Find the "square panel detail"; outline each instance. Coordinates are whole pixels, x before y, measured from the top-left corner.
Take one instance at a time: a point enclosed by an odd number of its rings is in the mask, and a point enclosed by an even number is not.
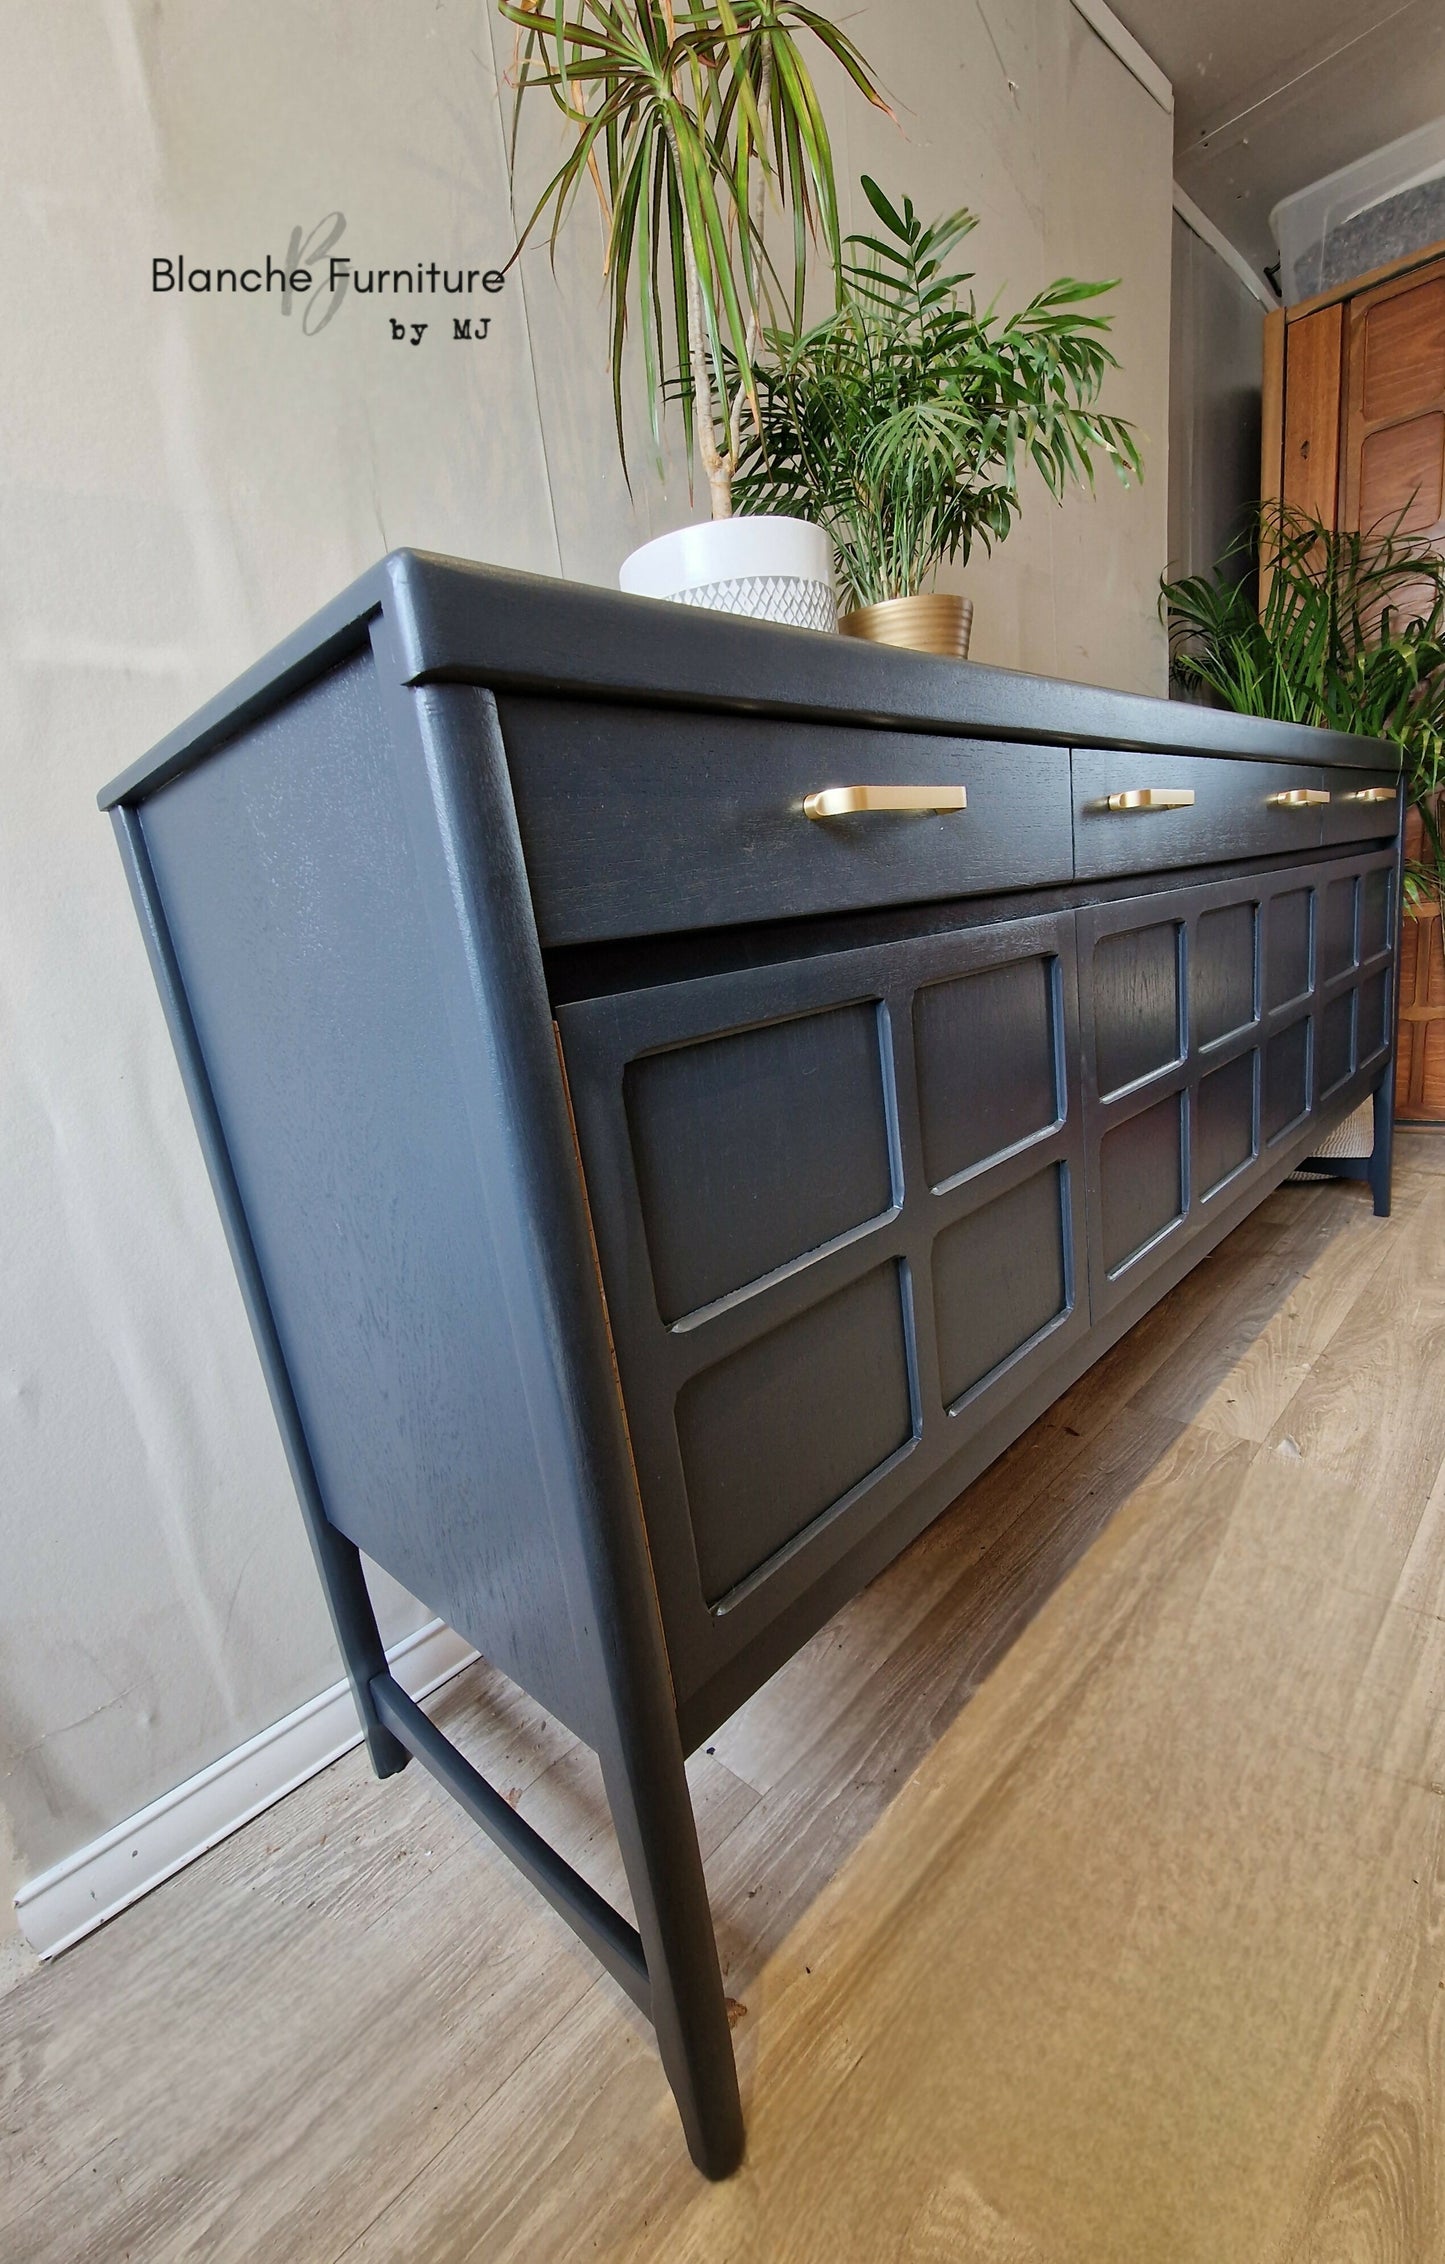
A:
[[[1400,535],[1431,528],[1439,523],[1445,503],[1445,414],[1433,408],[1407,420],[1378,427],[1365,436],[1360,447],[1358,505],[1359,522],[1362,527],[1387,526]]]
[[[1266,1142],[1274,1140],[1304,1117],[1310,1107],[1310,1067],[1311,1025],[1306,1016],[1270,1038],[1266,1051],[1263,1108],[1263,1131]]]
[[[1354,875],[1327,883],[1323,891],[1320,918],[1320,961],[1321,979],[1327,981],[1346,972],[1356,964],[1356,913],[1358,884]]]
[[[1360,986],[1357,1023],[1357,1060],[1362,1065],[1387,1047],[1390,1033],[1389,1026],[1390,991],[1387,974],[1383,971],[1367,980]]]
[[[1377,302],[1366,312],[1362,412],[1368,422],[1403,420],[1431,407],[1445,386],[1445,282],[1435,278]]]
[[[1352,990],[1327,1003],[1321,1016],[1320,1029],[1319,1091],[1322,1099],[1349,1077],[1354,1066],[1354,1033],[1355,995]]]
[[[1104,1136],[1100,1149],[1100,1191],[1102,1251],[1106,1270],[1112,1277],[1183,1214],[1182,1094],[1173,1094],[1116,1126]]]
[[[669,1323],[773,1272],[891,1209],[894,1199],[879,1006],[868,1000],[639,1057],[627,1065],[623,1088],[645,1233],[661,1317]]]
[[[905,1445],[914,1432],[901,1267],[891,1262],[874,1270],[688,1381],[676,1401],[676,1427],[703,1593],[714,1605]]]
[[[1097,1087],[1105,1099],[1180,1060],[1179,925],[1172,921],[1105,935],[1095,945],[1092,975]]]
[[[914,998],[913,1017],[921,1131],[926,1175],[936,1188],[1058,1124],[1060,1113],[1055,959],[1038,955],[922,987]]]
[[[1256,1019],[1256,965],[1258,906],[1247,902],[1202,913],[1195,930],[1190,967],[1190,1004],[1193,1039],[1196,1047],[1207,1047],[1249,1026]]]
[[[1312,986],[1311,920],[1314,891],[1305,888],[1277,894],[1270,902],[1267,922],[1266,1003],[1271,1009],[1308,994]]]
[[[1365,874],[1362,879],[1360,948],[1362,958],[1367,959],[1386,949],[1390,939],[1390,907],[1392,877],[1388,869],[1379,868]]]
[[[942,1400],[951,1406],[1068,1309],[1068,1168],[1055,1164],[955,1222],[937,1237],[933,1251],[933,1287]]]
[[[1194,1102],[1194,1184],[1201,1199],[1207,1198],[1253,1159],[1256,1152],[1255,1103],[1259,1054],[1253,1049],[1201,1079]]]

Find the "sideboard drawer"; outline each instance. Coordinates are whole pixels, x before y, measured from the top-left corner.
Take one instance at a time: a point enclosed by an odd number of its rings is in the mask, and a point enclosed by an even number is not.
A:
[[[539,934],[544,946],[689,930],[1068,882],[1073,874],[1067,749],[768,718],[505,696],[498,705]],[[810,818],[804,800],[824,788],[864,786],[964,788],[967,807],[943,814],[881,810]]]
[[[1331,775],[1319,767],[1189,755],[1166,755],[1075,749],[1072,755],[1076,874],[1084,879],[1313,850],[1323,843]],[[1121,806],[1130,796],[1159,796],[1158,805]],[[1173,795],[1190,799],[1171,804]]]
[[[1327,771],[1324,779],[1332,797],[1324,812],[1323,842],[1330,846],[1344,842],[1394,839],[1400,816],[1400,777],[1397,770]]]

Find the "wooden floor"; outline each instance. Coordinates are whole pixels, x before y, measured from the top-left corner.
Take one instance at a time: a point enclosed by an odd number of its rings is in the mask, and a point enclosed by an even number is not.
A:
[[[736,2180],[709,2188],[692,2171],[642,2022],[417,1770],[377,1787],[353,1755],[0,2003],[0,2257],[19,2260],[261,2258],[284,2264],[609,2259],[648,2264],[1376,2264],[1445,2257],[1445,1134],[1403,1136],[1395,1218],[1378,1224],[1358,1186],[1285,1187],[697,1757],[692,1768],[743,2076],[750,2154]],[[594,1770],[531,1706],[475,1669],[438,1702],[448,1728],[619,1899]]]

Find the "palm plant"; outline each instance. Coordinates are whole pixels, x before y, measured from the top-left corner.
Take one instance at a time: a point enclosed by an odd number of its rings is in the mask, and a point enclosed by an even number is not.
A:
[[[849,236],[838,310],[800,335],[775,326],[766,333],[768,359],[754,367],[760,417],[744,439],[734,488],[742,511],[777,510],[815,519],[832,537],[844,602],[860,607],[927,591],[940,565],[1006,538],[1020,510],[1019,475],[1030,459],[1057,500],[1071,481],[1093,481],[1093,454],[1106,457],[1125,480],[1142,472],[1132,428],[1096,407],[1105,372],[1117,364],[1102,340],[1110,319],[1077,310],[1116,286],[1060,278],[1009,318],[976,306],[969,273],[948,263],[977,220],[965,209],[925,225],[907,198],[900,212],[866,175],[861,186],[884,233]]]
[[[707,474],[714,518],[732,510],[732,481],[746,425],[756,412],[754,362],[762,329],[790,301],[794,323],[800,322],[811,247],[819,242],[836,275],[842,258],[830,138],[799,35],[829,55],[872,104],[888,107],[856,45],[837,25],[801,0],[498,0],[502,15],[516,27],[512,153],[521,106],[530,90],[546,89],[570,130],[571,145],[520,232],[519,250],[549,211],[552,247],[583,183],[590,180],[601,208],[609,298],[614,412],[622,453],[624,347],[631,319],[638,319],[654,445],[659,446],[663,399],[680,397],[689,458],[696,446]],[[770,188],[791,219],[791,275],[786,290],[764,242]]]
[[[1426,542],[1401,531],[1400,521],[1361,532],[1335,529],[1307,513],[1273,503],[1260,506],[1214,572],[1162,583],[1161,610],[1168,619],[1173,673],[1183,688],[1205,691],[1237,711],[1391,740],[1398,746],[1407,801],[1421,814],[1423,853],[1406,874],[1411,895],[1445,895],[1445,846],[1439,816],[1445,781],[1445,563]],[[1261,554],[1269,563],[1261,602],[1256,596],[1256,562]]]

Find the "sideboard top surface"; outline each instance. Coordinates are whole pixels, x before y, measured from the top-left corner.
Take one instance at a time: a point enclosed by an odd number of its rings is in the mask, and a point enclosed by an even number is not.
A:
[[[401,682],[462,681],[510,690],[803,717],[1054,744],[1200,753],[1360,768],[1377,752],[1394,766],[1397,750],[1369,739],[910,653],[401,549],[388,556],[100,792],[101,807],[140,800],[364,642],[378,614],[387,624]]]

